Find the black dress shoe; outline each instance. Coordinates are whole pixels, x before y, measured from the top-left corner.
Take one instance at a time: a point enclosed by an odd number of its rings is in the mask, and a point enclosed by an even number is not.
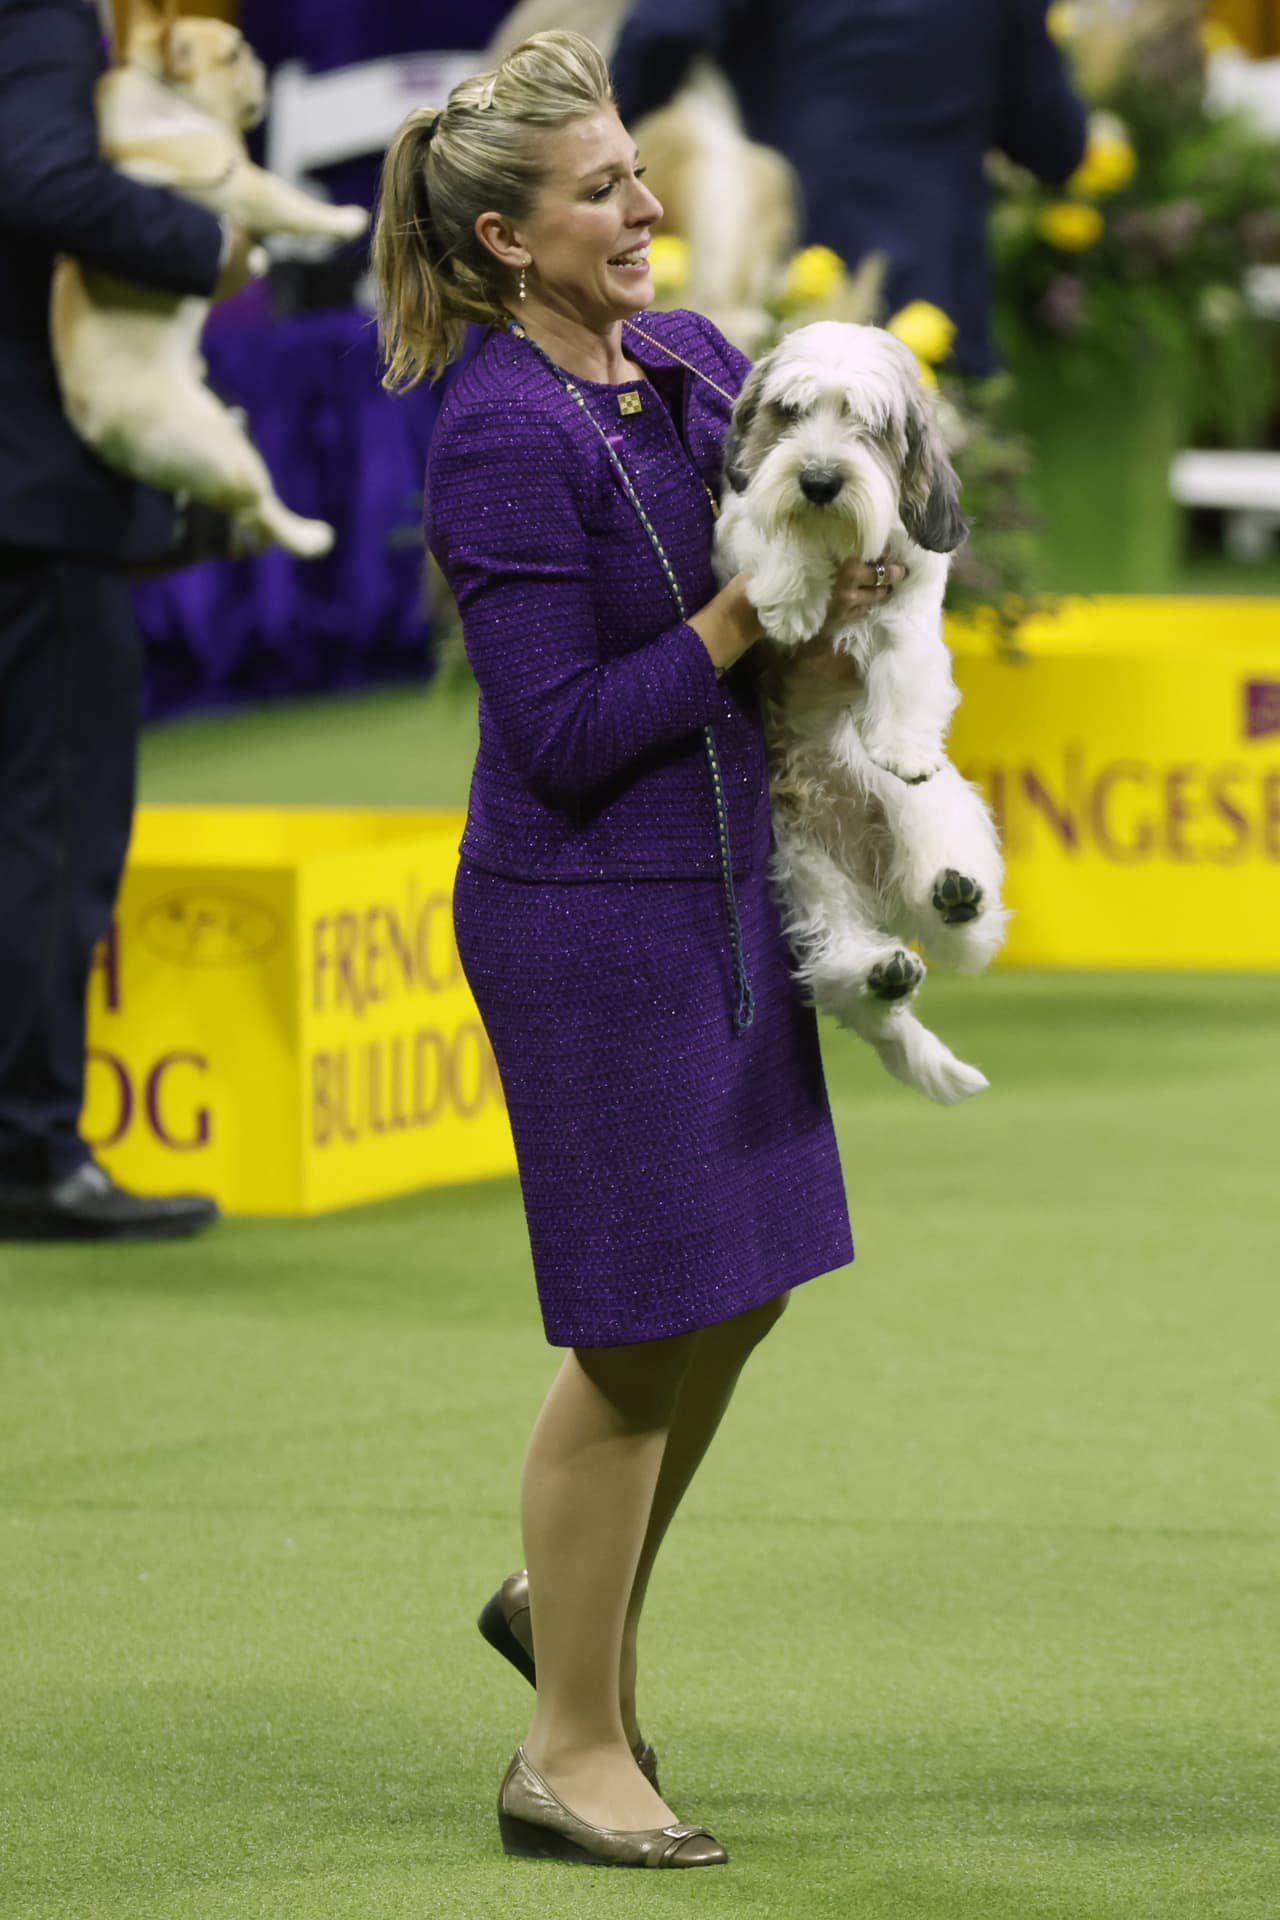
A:
[[[0,1240],[151,1240],[183,1237],[195,1233],[219,1217],[219,1210],[214,1200],[201,1195],[137,1196],[118,1186],[102,1167],[90,1160],[63,1179],[42,1188],[0,1189]]]

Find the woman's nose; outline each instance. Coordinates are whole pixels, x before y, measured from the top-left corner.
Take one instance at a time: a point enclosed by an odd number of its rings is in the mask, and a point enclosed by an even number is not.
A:
[[[643,181],[635,181],[637,192],[632,205],[628,210],[632,217],[631,224],[647,224],[659,222],[663,216],[664,209],[661,203]]]

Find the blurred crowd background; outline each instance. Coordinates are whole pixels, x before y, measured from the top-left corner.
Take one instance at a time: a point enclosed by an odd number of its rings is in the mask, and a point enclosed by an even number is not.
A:
[[[234,17],[272,70],[271,110],[255,144],[270,165],[324,195],[373,203],[381,152],[399,120],[534,28],[575,25],[612,50],[623,112],[639,136],[668,215],[653,259],[661,302],[708,309],[750,351],[814,317],[879,319],[904,334],[939,385],[975,533],[954,574],[951,605],[989,620],[995,644],[1013,645],[1026,613],[1057,592],[1269,592],[1280,586],[1280,413],[1280,9],[1273,0],[1033,0],[1023,8],[937,0],[870,6],[822,0],[797,8],[765,1],[479,0],[464,10],[440,1],[184,0],[184,9]],[[394,400],[379,391],[364,242],[339,251],[279,240],[268,277],[215,310],[207,331],[211,383],[243,409],[287,502],[338,527],[331,558],[303,564],[280,552],[202,565],[138,586],[151,715],[432,674],[442,651],[449,610],[424,575],[419,528],[422,460],[440,394]],[[742,140],[730,157],[705,130],[736,114]]]

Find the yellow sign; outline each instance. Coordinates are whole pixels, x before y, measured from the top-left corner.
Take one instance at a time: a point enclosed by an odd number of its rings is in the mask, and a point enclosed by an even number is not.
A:
[[[85,1136],[117,1179],[147,1191],[197,1188],[238,1214],[311,1214],[420,1188],[512,1172],[515,1162],[496,1065],[463,976],[453,937],[451,900],[462,814],[177,807],[140,809],[114,927],[98,953],[90,994]]]
[[[1004,959],[1038,965],[1246,970],[1280,968],[1280,609],[1275,601],[1123,598],[1069,601],[1058,618],[1032,621],[1022,633],[1025,660],[998,659],[985,635],[952,622],[948,632],[963,700],[954,724],[950,751],[960,769],[983,789],[999,820],[1008,863],[1007,901],[1014,909]]]

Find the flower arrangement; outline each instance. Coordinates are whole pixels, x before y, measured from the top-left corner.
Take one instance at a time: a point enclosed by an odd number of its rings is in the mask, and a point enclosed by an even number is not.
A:
[[[1193,425],[1242,439],[1265,417],[1274,391],[1274,366],[1264,323],[1244,297],[1249,268],[1280,260],[1280,148],[1238,115],[1212,115],[1205,107],[1205,57],[1222,41],[1224,29],[1203,25],[1201,0],[1135,0],[1122,10],[1104,0],[1060,0],[1047,14],[1050,30],[1070,55],[1078,86],[1092,107],[1088,149],[1078,170],[1061,190],[1048,189],[1002,161],[993,168],[999,190],[990,223],[1001,347],[1015,367],[1051,358],[1066,386],[1082,383],[1100,356],[1121,363],[1158,355]]]

